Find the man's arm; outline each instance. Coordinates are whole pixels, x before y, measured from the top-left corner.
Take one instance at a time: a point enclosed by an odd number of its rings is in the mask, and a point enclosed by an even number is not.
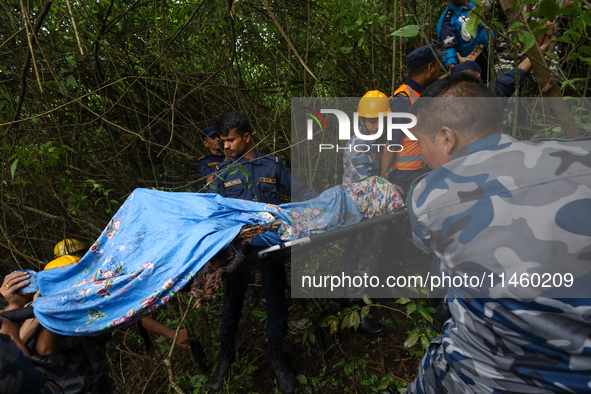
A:
[[[457,52],[457,39],[455,30],[452,23],[453,11],[448,8],[442,16],[438,25],[438,37],[441,47],[447,53],[442,57],[448,72],[459,62]]]
[[[475,48],[468,56],[464,57],[459,54],[460,53],[457,54],[459,61],[459,63],[462,63],[466,61],[475,61],[482,52],[483,46],[480,44],[475,47]]]
[[[21,340],[19,334],[19,325],[16,324],[7,319],[0,318],[1,323],[0,330],[0,334],[8,335],[25,355],[30,355],[28,350]]]
[[[516,85],[516,79],[515,70],[510,70],[497,79],[496,83],[497,95],[501,97],[509,97],[515,93]],[[522,81],[526,76],[527,73],[531,70],[532,66],[531,60],[529,58],[525,58],[519,65],[519,77]],[[551,36],[547,35],[549,36],[545,36],[544,40],[540,46],[541,51],[547,51],[550,45],[551,40]]]
[[[292,175],[289,169],[284,165],[279,158],[278,163],[279,169],[278,184],[293,200],[298,201],[304,201],[313,199],[318,197],[319,193],[312,189],[308,188],[298,181],[295,177],[292,180]]]
[[[21,326],[19,333],[20,338],[24,344],[27,344],[35,337],[41,326],[37,319],[33,318],[34,319],[29,319],[24,322]]]
[[[142,325],[148,332],[164,336],[172,341],[175,337],[176,331],[149,317],[146,317],[141,320]],[[185,348],[190,348],[188,343],[189,337],[187,329],[180,330],[175,344],[180,347]]]

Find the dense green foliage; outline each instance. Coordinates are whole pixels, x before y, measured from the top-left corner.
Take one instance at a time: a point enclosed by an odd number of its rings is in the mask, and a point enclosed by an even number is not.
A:
[[[279,2],[236,2],[230,11],[226,2],[172,1],[29,1],[5,0],[0,5],[0,137],[2,141],[2,203],[1,242],[4,270],[50,259],[51,246],[66,235],[92,241],[124,198],[136,187],[153,187],[169,190],[199,190],[203,183],[198,181],[195,160],[204,153],[199,129],[212,124],[217,116],[230,108],[247,112],[254,124],[259,151],[276,154],[289,162],[290,97],[317,96],[358,96],[373,88],[389,93],[405,78],[404,54],[417,46],[435,40],[435,23],[446,4],[442,2],[344,0]],[[591,55],[587,34],[591,20],[589,9],[579,0],[569,9],[556,9],[543,2],[542,10],[562,18],[559,27],[562,79],[572,95],[586,85]],[[515,25],[510,27],[519,46],[532,44],[523,26]],[[492,30],[503,32],[507,26],[492,19]],[[530,82],[529,95],[539,94]],[[320,185],[324,180],[307,180]]]
[[[41,269],[52,257],[53,245],[67,236],[92,243],[129,193],[138,187],[175,191],[199,191],[204,185],[196,171],[196,159],[205,153],[200,131],[227,110],[237,109],[251,117],[259,151],[279,155],[286,163],[290,163],[290,101],[292,97],[358,97],[376,88],[390,95],[406,76],[404,55],[419,46],[436,40],[435,27],[446,1],[406,0],[238,1],[170,0],[139,1],[105,0],[1,0],[0,7],[0,141],[2,179],[0,185],[0,260],[2,275],[19,268]],[[344,350],[330,339],[378,307],[342,311],[331,302],[295,304],[289,312],[308,323],[298,344],[302,355],[317,356],[313,365],[324,362],[324,367],[297,377],[308,392],[347,391],[381,392],[412,378],[412,373],[399,380],[385,367],[384,356],[404,366],[394,348],[413,347],[415,357],[434,335],[426,326],[431,316],[421,303],[404,299],[389,307],[401,307],[394,317],[381,315],[382,322],[397,328],[399,342],[388,349],[374,346],[366,352],[356,339],[348,339],[352,347]],[[591,12],[588,0],[575,0],[570,8],[560,8],[552,1],[544,0],[539,10],[530,11],[531,25],[507,24],[499,10],[483,18],[496,34],[510,36],[516,51],[536,45],[533,35],[550,16],[558,16],[554,41],[559,48],[547,54],[558,62],[557,79],[564,95],[580,97],[591,75]],[[257,369],[252,359],[243,359],[236,372],[235,390],[252,386],[252,372]],[[325,174],[336,174],[338,162],[324,164],[326,171],[304,180],[320,190],[337,182]],[[183,371],[177,381],[182,387],[201,387],[207,377]],[[520,88],[521,96],[542,96],[541,89],[529,77]],[[341,361],[327,369],[323,356],[336,344],[341,350]],[[160,319],[177,326],[180,318],[171,305],[161,311]],[[118,384],[146,390],[143,382],[136,387],[113,367]],[[130,363],[136,363],[123,338],[116,346]],[[215,328],[207,326],[208,355],[213,356]],[[374,369],[364,368],[378,357]],[[253,315],[264,321],[264,312]]]

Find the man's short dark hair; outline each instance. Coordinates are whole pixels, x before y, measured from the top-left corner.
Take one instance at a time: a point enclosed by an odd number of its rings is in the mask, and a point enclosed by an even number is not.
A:
[[[469,141],[483,138],[489,135],[503,131],[504,104],[506,101],[494,95],[490,89],[477,77],[468,73],[461,72],[447,76],[427,87],[411,108],[411,112],[418,117],[417,130],[426,135],[433,141],[438,131],[444,126],[455,129],[465,138]]]
[[[231,129],[236,129],[236,133],[242,136],[246,133],[252,133],[252,131],[249,119],[243,114],[237,111],[231,111],[221,116],[218,121],[216,127],[217,125],[218,133],[222,136],[227,137]]]
[[[434,67],[438,67],[438,59],[434,59],[434,60],[427,64],[417,69],[409,70],[409,77],[412,77],[420,74],[424,72],[430,66],[428,65],[433,65]]]

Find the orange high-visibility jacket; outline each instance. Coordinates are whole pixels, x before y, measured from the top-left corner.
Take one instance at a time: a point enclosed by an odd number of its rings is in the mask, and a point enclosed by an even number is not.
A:
[[[425,165],[425,164],[420,155],[420,149],[417,141],[412,140],[406,136],[401,139],[400,144],[403,148],[401,152],[397,152],[394,161],[391,165],[399,170],[415,170],[422,169]],[[410,85],[403,84],[394,92],[394,96],[401,93],[408,97],[412,105],[419,96],[421,95],[409,86]]]

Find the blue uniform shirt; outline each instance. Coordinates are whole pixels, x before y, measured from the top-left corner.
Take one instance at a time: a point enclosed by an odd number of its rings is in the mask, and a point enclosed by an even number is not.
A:
[[[317,192],[306,187],[291,177],[291,173],[277,156],[264,156],[255,151],[253,158],[249,160],[245,158],[236,159],[232,158],[219,164],[216,169],[221,171],[214,177],[212,191],[224,197],[240,199],[273,204],[279,204],[278,186],[295,200],[309,200],[318,196]]]
[[[197,162],[198,166],[198,170],[201,176],[202,177],[206,177],[217,171],[216,167],[226,159],[224,154],[218,155],[209,153],[199,158]]]
[[[495,92],[498,97],[508,97],[512,96],[515,92],[516,87],[516,83],[515,70],[511,70],[499,77],[496,81],[496,92]],[[523,69],[519,69],[519,77],[522,84],[527,74]],[[488,88],[492,90],[492,82],[488,82]]]
[[[442,57],[447,68],[452,64],[459,64],[458,53],[462,56],[467,56],[475,49],[477,45],[483,45],[483,50],[487,48],[489,44],[488,38],[482,22],[478,25],[476,37],[472,37],[465,29],[465,21],[468,17],[471,8],[476,7],[472,1],[468,3],[470,8],[456,5],[451,0],[448,6],[444,11],[440,18],[436,28],[438,40],[442,47],[442,49],[448,53]]]

